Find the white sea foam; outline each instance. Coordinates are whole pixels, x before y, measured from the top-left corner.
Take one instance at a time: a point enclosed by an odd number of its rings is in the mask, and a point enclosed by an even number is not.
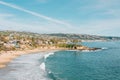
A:
[[[102,47],[101,49],[93,50],[82,50],[82,52],[95,52],[105,50],[109,48],[106,47]]]
[[[49,71],[48,71],[49,74],[53,72]]]
[[[45,72],[45,63],[44,62],[40,65],[40,69],[44,70]]]
[[[13,70],[12,70],[8,73],[7,73],[3,76],[0,75],[0,80],[15,80],[13,79],[18,80],[51,80],[48,76],[47,78],[47,73],[45,69],[45,63],[41,61],[44,61],[42,60],[45,54],[41,54],[43,53],[39,54],[32,54],[24,55],[20,57],[19,57],[11,62],[8,66],[9,69],[9,66],[11,70],[11,66]],[[42,62],[40,66],[39,63],[41,62]]]
[[[82,52],[92,52],[89,50],[82,50]]]
[[[102,49],[109,49],[106,47],[102,47]]]
[[[99,50],[82,50],[82,52],[93,52],[102,51],[102,49],[97,49]]]
[[[47,59],[50,55],[54,55],[54,53],[49,53],[45,55],[44,58]]]

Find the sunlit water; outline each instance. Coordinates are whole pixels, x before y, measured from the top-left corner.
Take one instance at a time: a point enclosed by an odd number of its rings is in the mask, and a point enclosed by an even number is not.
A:
[[[52,53],[50,52],[49,54],[41,53],[34,54],[24,55],[18,58],[17,58],[7,65],[9,66],[3,69],[0,69],[0,80],[120,80],[120,42],[91,42],[89,43],[84,43],[82,44],[87,46],[94,47],[98,47],[103,48],[102,50],[98,51],[90,51],[92,52],[84,51],[59,51]]]

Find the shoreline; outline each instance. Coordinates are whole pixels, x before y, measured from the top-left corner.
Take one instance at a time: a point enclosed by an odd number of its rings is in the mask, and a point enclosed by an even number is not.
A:
[[[52,51],[65,50],[78,50],[82,51],[85,50],[94,51],[99,49],[101,48],[89,48],[84,46],[82,47],[77,48],[79,49],[75,49],[61,48],[37,48],[29,50],[25,50],[19,51],[21,50],[16,51],[18,50],[14,51],[1,51],[0,54],[0,69],[6,67],[8,63],[12,61],[14,59],[22,55],[28,54],[32,54],[40,52],[48,52]]]
[[[0,69],[3,68],[7,67],[7,64],[13,60],[14,59],[22,55],[29,54],[34,54],[40,52],[44,52],[53,51],[64,50],[66,50],[61,48],[53,49],[47,49],[41,48],[43,49],[39,48],[35,48],[37,49],[28,50],[20,51],[1,51],[0,54],[1,52],[0,57]]]

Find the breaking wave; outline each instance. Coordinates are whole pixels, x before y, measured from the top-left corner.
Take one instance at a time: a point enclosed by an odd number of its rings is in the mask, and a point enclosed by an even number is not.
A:
[[[52,79],[48,77],[48,74],[45,68],[45,64],[43,60],[43,58],[45,54],[39,53],[41,54],[32,54],[24,55],[20,57],[17,58],[10,63],[7,68],[8,68],[8,71],[10,68],[10,73],[9,70],[6,74],[5,71],[0,72],[6,75],[2,76],[0,74],[0,79],[3,80],[50,80]]]
[[[45,55],[44,58],[47,59],[50,55],[54,55],[54,53],[49,53]]]
[[[45,63],[43,63],[45,62],[41,63],[40,68],[41,69],[45,71],[46,70],[45,67]]]

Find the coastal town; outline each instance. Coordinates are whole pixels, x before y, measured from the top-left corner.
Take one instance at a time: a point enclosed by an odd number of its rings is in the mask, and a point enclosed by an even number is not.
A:
[[[16,32],[4,31],[6,32],[1,32],[0,35],[0,51],[4,51],[19,50],[25,50],[38,48],[49,49],[65,48],[69,48],[71,49],[75,48],[75,44],[69,44],[72,43],[76,43],[81,42],[81,41],[77,39],[73,39],[61,38],[55,37],[41,36],[37,34],[32,34],[32,35],[28,33],[29,34],[20,32]],[[81,46],[80,44],[79,46]]]
[[[99,48],[90,48],[83,45],[82,46],[82,42],[86,40],[87,41],[102,41],[115,40],[119,40],[119,38],[117,37],[104,37],[87,35],[83,35],[67,34],[41,34],[28,32],[24,32],[10,31],[0,31],[0,52],[3,51],[17,51],[30,50],[38,48],[41,49],[64,49],[81,50],[92,50],[101,49]]]
[[[69,37],[69,35],[66,36],[68,37],[64,37],[63,34],[61,37],[57,36],[52,36],[45,34],[41,34],[28,32],[24,32],[10,31],[0,31],[0,68],[3,68],[7,66],[7,62],[8,63],[12,60],[21,55],[26,54],[39,52],[43,51],[47,52],[45,51],[63,50],[81,50],[79,51],[86,50],[90,51],[97,50],[102,48],[90,48],[86,46],[83,46],[81,40],[82,39],[80,39]]]

